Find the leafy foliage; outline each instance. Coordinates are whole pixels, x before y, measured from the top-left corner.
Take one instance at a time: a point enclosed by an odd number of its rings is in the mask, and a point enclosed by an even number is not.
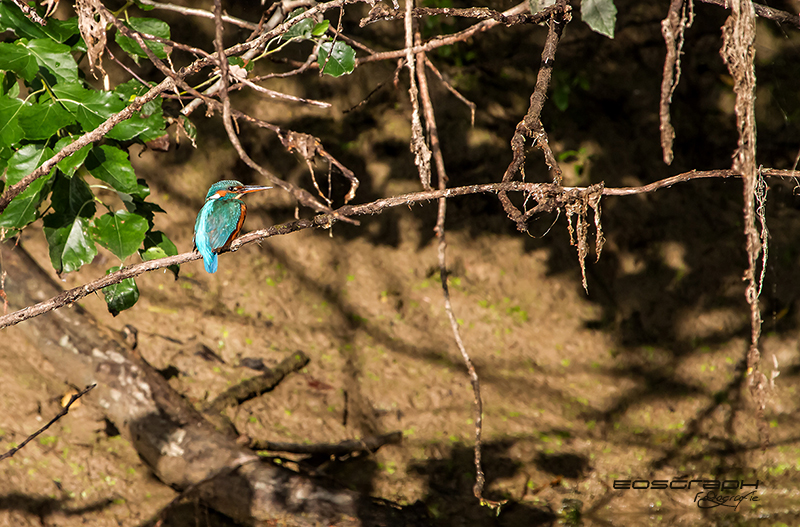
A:
[[[17,232],[41,217],[52,265],[58,273],[74,271],[93,260],[100,245],[116,256],[122,266],[128,257],[157,247],[162,255],[177,254],[177,249],[164,233],[154,230],[153,213],[162,211],[157,205],[144,201],[150,190],[137,180],[124,141],[147,142],[167,133],[161,98],[148,103],[131,118],[113,127],[103,144],[88,145],[59,162],[48,174],[33,181],[0,215],[0,228]],[[17,40],[0,43],[0,168],[6,169],[5,187],[16,184],[47,160],[85,133],[93,130],[151,88],[132,80],[107,91],[95,90],[84,81],[75,58],[87,48],[79,35],[77,17],[63,22],[52,18],[45,27],[27,19],[13,3],[3,2],[0,6],[0,31],[12,31]],[[104,292],[110,311],[116,313],[133,305],[138,297],[138,290],[132,278]],[[99,199],[87,180],[91,175],[120,199],[130,209],[114,212]],[[155,19],[131,18],[128,24],[135,30],[169,39],[169,26]],[[133,40],[116,35],[120,46],[135,59],[145,53]],[[148,46],[161,58],[167,58],[165,46],[149,41]],[[109,211],[98,217],[98,204]]]

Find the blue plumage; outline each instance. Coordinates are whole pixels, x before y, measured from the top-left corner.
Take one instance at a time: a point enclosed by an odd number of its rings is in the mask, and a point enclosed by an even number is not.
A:
[[[215,273],[217,269],[217,254],[228,248],[240,231],[246,216],[246,204],[238,198],[245,194],[272,188],[265,186],[246,186],[236,180],[226,180],[213,184],[207,193],[206,200],[197,217],[194,232],[194,245],[203,257],[205,269],[209,273]]]

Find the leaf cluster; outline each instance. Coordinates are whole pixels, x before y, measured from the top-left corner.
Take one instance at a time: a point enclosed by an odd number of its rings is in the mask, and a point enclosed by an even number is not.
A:
[[[145,143],[165,135],[167,123],[162,110],[162,98],[147,103],[131,118],[116,125],[101,143],[86,146],[58,163],[49,173],[35,180],[0,213],[0,226],[5,236],[19,231],[41,217],[52,265],[58,273],[75,271],[93,260],[100,245],[117,257],[121,266],[128,257],[138,253],[144,260],[177,254],[177,248],[166,235],[154,228],[154,213],[163,211],[159,206],[146,200],[150,192],[145,182],[136,177],[127,149],[131,142]],[[95,129],[111,116],[121,111],[136,97],[150,88],[133,80],[106,91],[95,89],[88,83],[75,58],[87,52],[79,31],[77,17],[64,21],[52,19],[44,27],[27,19],[14,4],[0,3],[0,31],[14,32],[14,41],[0,43],[0,169],[5,170],[5,186],[14,185],[80,136]],[[133,305],[139,296],[133,279],[104,290],[109,309],[114,315]],[[130,26],[168,39],[169,27],[162,22],[149,19],[130,19]],[[146,55],[135,42],[117,34],[119,46],[134,59]],[[101,189],[114,192],[126,208],[116,211],[101,200],[96,191]],[[152,43],[154,53],[166,57],[162,44]]]

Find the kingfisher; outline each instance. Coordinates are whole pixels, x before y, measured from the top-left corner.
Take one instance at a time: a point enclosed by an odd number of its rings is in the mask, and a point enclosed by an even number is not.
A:
[[[215,273],[217,269],[217,254],[229,248],[232,241],[238,236],[246,216],[246,204],[238,198],[245,194],[270,189],[270,186],[244,185],[240,182],[235,180],[225,180],[213,184],[207,192],[205,202],[197,217],[194,230],[194,246],[203,257],[205,269],[209,273]]]

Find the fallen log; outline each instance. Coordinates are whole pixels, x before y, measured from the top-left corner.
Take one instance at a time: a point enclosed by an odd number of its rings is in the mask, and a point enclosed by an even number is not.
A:
[[[148,364],[135,352],[121,344],[119,335],[104,327],[77,304],[26,321],[5,331],[20,331],[55,367],[65,381],[76,386],[98,385],[84,404],[99,404],[106,416],[133,446],[144,461],[163,483],[201,498],[211,507],[240,522],[249,523],[256,521],[284,522],[290,525],[386,525],[425,524],[415,512],[388,506],[383,502],[340,487],[326,480],[314,478],[264,461],[251,450],[237,443],[235,438],[218,430],[178,393]],[[0,274],[6,273],[4,289],[10,309],[15,310],[56,295],[61,289],[19,245],[0,244]]]

